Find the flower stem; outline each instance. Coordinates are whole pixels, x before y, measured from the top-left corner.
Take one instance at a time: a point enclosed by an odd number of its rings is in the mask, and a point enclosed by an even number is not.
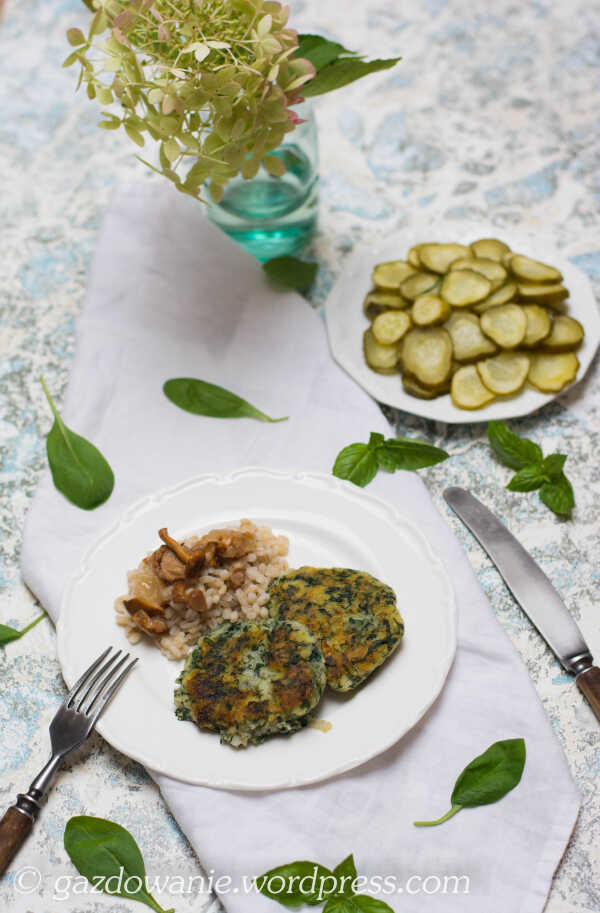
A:
[[[460,805],[452,805],[451,809],[444,815],[438,819],[434,820],[426,821],[416,821],[412,823],[418,827],[425,827],[436,826],[446,821],[456,814],[463,807]]]

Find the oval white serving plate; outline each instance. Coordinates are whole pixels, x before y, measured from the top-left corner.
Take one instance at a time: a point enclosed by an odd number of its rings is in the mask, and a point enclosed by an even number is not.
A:
[[[559,394],[544,394],[530,387],[511,397],[502,397],[481,409],[472,411],[456,408],[448,394],[432,400],[421,400],[404,392],[400,375],[381,375],[370,369],[365,362],[362,345],[363,332],[370,325],[362,310],[363,299],[371,287],[371,273],[375,263],[405,257],[409,247],[420,241],[455,241],[466,244],[482,237],[499,237],[514,250],[552,264],[561,270],[570,293],[568,313],[583,324],[586,336],[577,353],[581,365],[575,384],[583,378],[600,344],[600,315],[591,285],[586,275],[544,238],[509,229],[496,229],[492,225],[450,224],[442,230],[438,227],[416,231],[412,228],[399,229],[394,237],[376,248],[363,246],[355,252],[344,266],[343,272],[329,294],[325,307],[325,313],[331,351],[338,364],[369,393],[378,401],[412,414],[449,423],[468,423],[513,418],[529,414],[555,399]]]
[[[66,683],[70,686],[98,654],[110,644],[126,648],[140,660],[98,725],[99,732],[117,749],[159,773],[184,781],[224,789],[261,790],[293,787],[320,781],[364,763],[395,743],[423,716],[443,687],[456,647],[456,622],[453,589],[444,568],[416,527],[390,506],[347,483],[328,475],[283,473],[260,469],[245,469],[225,477],[202,476],[148,498],[128,509],[118,524],[91,549],[65,591],[58,626],[58,653]],[[372,573],[394,588],[407,629],[402,645],[360,690],[345,697],[326,692],[316,716],[333,724],[327,733],[309,727],[289,736],[271,738],[261,745],[237,751],[221,744],[217,735],[200,731],[194,724],[177,720],[173,708],[173,688],[182,663],[168,661],[152,644],[129,645],[114,617],[114,598],[126,591],[126,572],[157,546],[157,530],[165,525],[176,538],[237,522],[244,517],[267,525],[290,538],[289,567],[304,565],[350,567]]]

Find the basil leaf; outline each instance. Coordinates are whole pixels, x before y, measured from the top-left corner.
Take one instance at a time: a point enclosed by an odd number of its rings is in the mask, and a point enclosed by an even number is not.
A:
[[[321,903],[334,892],[336,883],[333,873],[328,869],[314,862],[306,861],[297,861],[274,868],[255,880],[256,885],[261,893],[284,906],[293,909],[303,904],[316,905]]]
[[[369,895],[360,895],[348,896],[338,895],[329,899],[325,905],[322,913],[395,913],[388,904]]]
[[[360,487],[364,487],[370,483],[377,473],[378,467],[378,460],[377,451],[367,444],[361,443],[355,443],[344,448],[337,456],[332,471],[333,475],[341,479],[347,480]]]
[[[447,452],[435,446],[423,441],[401,437],[388,439],[378,452],[377,456],[381,466],[389,471],[400,470],[416,470],[434,465],[447,459],[449,455]]]
[[[567,455],[557,453],[546,456],[543,462],[543,467],[544,471],[549,478],[549,480],[556,480],[562,475],[564,466],[567,459]]]
[[[294,54],[294,57],[308,59],[315,67],[318,72],[326,66],[340,57],[341,55],[356,56],[354,52],[350,51],[337,42],[326,39],[321,36],[307,33],[298,35],[299,44],[297,49]]]
[[[414,821],[415,826],[435,826],[447,820],[465,807],[476,807],[496,802],[517,786],[521,779],[525,763],[526,755],[525,741],[518,738],[495,742],[481,755],[475,758],[462,772],[456,782],[450,799],[451,809],[439,819],[428,821]]]
[[[353,856],[352,853],[334,868],[333,873],[337,880],[337,894],[346,897],[350,897],[354,895],[353,885],[357,877],[357,872]]]
[[[491,447],[499,460],[508,467],[518,470],[533,463],[541,463],[543,456],[541,448],[534,442],[528,439],[520,437],[512,432],[503,421],[489,421],[488,426],[488,439]]]
[[[393,909],[386,903],[374,897],[367,895],[357,895],[352,898],[352,905],[361,913],[394,913]]]
[[[562,472],[561,475],[553,480],[544,484],[539,491],[540,500],[551,510],[556,514],[560,516],[566,516],[571,512],[575,505],[575,499],[573,489],[571,484],[565,475]]]
[[[47,437],[46,446],[47,454],[54,485],[68,500],[82,509],[91,510],[103,504],[110,496],[114,487],[114,474],[109,464],[97,448],[84,438],[71,431],[64,423],[42,378],[41,383],[54,417],[54,423]]]
[[[64,835],[64,846],[76,869],[96,887],[105,893],[140,901],[148,906],[157,913],[174,913],[174,910],[165,911],[146,889],[146,874],[144,862],[137,843],[126,829],[115,823],[105,819],[88,816],[74,816],[67,823]]]
[[[541,487],[543,483],[548,481],[548,477],[543,470],[543,464],[534,464],[520,469],[512,478],[507,485],[506,488],[512,491],[519,492],[527,492],[535,490]]]
[[[342,87],[371,73],[388,69],[396,65],[402,58],[381,59],[366,61],[356,57],[348,57],[335,60],[319,71],[316,76],[304,85],[301,90],[304,97],[312,97],[324,94]]]
[[[304,261],[291,256],[280,256],[267,261],[263,265],[263,269],[267,276],[276,284],[285,288],[299,290],[308,288],[314,282],[318,269],[318,263]]]
[[[279,418],[271,418],[242,398],[222,387],[194,378],[175,378],[164,382],[163,391],[169,400],[181,409],[194,414],[220,418],[250,418],[273,423],[287,420],[287,417]]]
[[[38,624],[42,619],[46,617],[46,612],[44,612],[20,631],[9,626],[0,624],[0,646],[3,646],[22,637]]]

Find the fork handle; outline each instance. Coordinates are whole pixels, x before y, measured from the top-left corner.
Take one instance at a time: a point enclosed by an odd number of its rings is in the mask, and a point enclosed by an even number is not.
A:
[[[34,822],[33,816],[16,806],[11,806],[0,821],[0,876],[4,873],[19,849],[25,841],[31,830]]]

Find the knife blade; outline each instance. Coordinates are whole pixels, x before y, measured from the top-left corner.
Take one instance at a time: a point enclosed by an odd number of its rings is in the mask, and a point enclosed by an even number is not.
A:
[[[460,487],[449,487],[443,493],[447,503],[467,527],[490,557],[516,600],[552,650],[563,667],[576,678],[576,683],[589,702],[596,715],[600,721],[600,669],[594,665],[592,655],[577,625],[556,589],[533,558],[500,520],[472,494]]]

